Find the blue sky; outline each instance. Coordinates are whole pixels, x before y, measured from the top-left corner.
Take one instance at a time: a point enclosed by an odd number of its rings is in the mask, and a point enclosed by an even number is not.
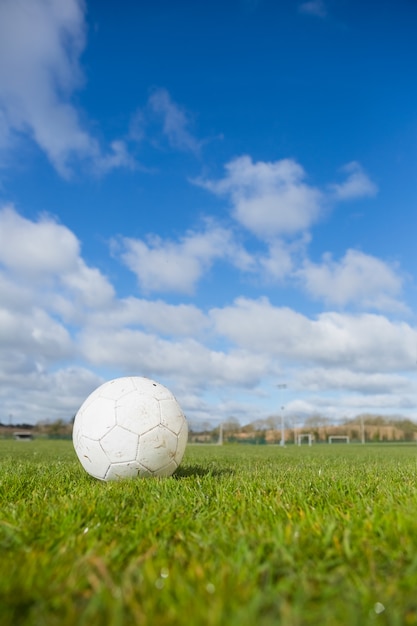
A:
[[[0,0],[0,421],[7,422],[71,419],[86,396],[103,381],[124,375],[147,375],[170,387],[193,425],[214,424],[234,416],[243,424],[278,413],[283,405],[288,420],[297,423],[317,414],[336,420],[366,412],[417,418],[416,238],[417,162],[417,4],[411,0],[368,2],[353,0],[272,1],[265,0],[125,2],[122,8],[111,0]]]

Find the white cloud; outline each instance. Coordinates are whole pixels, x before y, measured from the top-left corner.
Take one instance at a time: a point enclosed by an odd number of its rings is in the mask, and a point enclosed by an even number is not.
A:
[[[351,162],[341,169],[348,175],[343,183],[327,185],[324,191],[306,183],[306,174],[300,164],[290,158],[272,162],[253,162],[249,156],[240,156],[225,165],[226,175],[216,181],[206,178],[195,179],[193,182],[217,195],[230,198],[232,216],[242,226],[265,243],[268,249],[267,254],[259,254],[252,258],[251,271],[257,271],[263,279],[279,281],[290,276],[301,276],[307,289],[312,292],[313,264],[306,262],[304,268],[299,272],[298,267],[302,259],[306,257],[307,245],[311,238],[310,231],[315,223],[337,202],[375,195],[378,190],[358,162]],[[372,302],[377,306],[398,306],[389,295],[395,291],[399,280],[388,280],[388,266],[383,277],[379,271],[380,279],[386,281],[385,290],[389,296]],[[332,291],[329,287],[328,292],[330,303],[339,301],[330,297]],[[357,267],[357,279],[355,285],[359,290],[359,272]],[[350,300],[350,296],[346,291],[346,299]],[[375,295],[376,285],[371,297]],[[389,278],[393,279],[393,270]],[[341,296],[342,288],[337,292]],[[352,258],[348,258],[351,265]],[[384,264],[380,262],[380,269]]]
[[[50,275],[68,271],[73,265],[75,260],[79,254],[79,243],[74,234],[65,227],[59,225],[49,217],[43,217],[36,223],[23,217],[15,211],[14,207],[9,205],[0,209],[0,262],[17,274],[35,279],[39,277],[45,278]]]
[[[340,393],[336,395],[316,394],[308,400],[297,399],[289,403],[287,407],[288,412],[300,420],[297,424],[301,425],[304,420],[315,416],[320,419],[324,418],[328,420],[330,424],[343,422],[348,419],[353,419],[362,414],[367,414],[391,417],[407,415],[414,407],[414,402],[411,395],[406,396],[402,393],[397,394],[388,392],[379,394],[365,395],[360,392],[356,394]],[[411,412],[411,419],[415,418]]]
[[[111,142],[110,149],[107,153],[97,154],[93,155],[94,159],[92,166],[94,172],[99,175],[105,174],[114,169],[122,168],[126,168],[131,170],[144,169],[143,167],[138,165],[134,158],[130,154],[127,146],[125,142],[119,139]]]
[[[115,328],[137,328],[169,337],[186,336],[197,336],[204,332],[209,325],[209,321],[202,311],[193,305],[181,304],[175,305],[159,300],[153,301],[130,297],[120,300],[115,300],[112,306],[108,306],[103,310],[95,311],[88,316],[88,325],[96,329],[101,328],[105,332],[110,332]]]
[[[161,118],[163,131],[171,147],[183,151],[188,151],[197,154],[200,152],[200,144],[189,130],[190,124],[190,119],[186,112],[177,104],[172,99],[169,93],[166,89],[160,88],[153,91],[149,98],[148,105],[149,109],[155,114]]]
[[[266,255],[260,255],[257,259],[258,264],[261,275],[267,282],[279,282],[294,275],[300,262],[300,259],[305,257],[307,245],[311,239],[307,232],[303,236],[290,242],[284,240],[276,239],[270,242],[268,246],[268,251]]]
[[[325,18],[327,15],[327,10],[325,4],[323,0],[310,0],[299,5],[299,9],[300,13],[302,13],[310,15],[314,15],[318,17]]]
[[[23,422],[30,423],[53,421],[59,419],[67,421],[74,415],[85,398],[97,387],[104,382],[101,377],[85,368],[73,365],[54,371],[43,370],[39,368],[16,372],[4,367],[0,360],[0,403],[2,407],[2,414],[0,421],[7,423],[11,418],[13,423]]]
[[[114,297],[114,289],[97,268],[91,268],[82,259],[79,241],[70,230],[45,216],[34,222],[19,214],[9,205],[0,210],[0,288],[2,296],[0,306],[0,396],[2,409],[0,419],[5,415],[13,415],[15,420],[32,422],[47,419],[69,419],[85,397],[101,380],[98,375],[77,364],[80,358],[80,351],[74,333],[77,321],[82,323],[92,310],[107,307]]]
[[[310,391],[321,391],[325,390],[336,391],[351,391],[368,395],[376,394],[380,395],[385,394],[403,394],[412,390],[412,385],[408,379],[398,374],[391,374],[376,372],[371,372],[366,374],[350,369],[344,369],[335,367],[330,369],[320,368],[312,368],[300,371],[297,375],[297,383],[300,389],[306,389]]]
[[[209,224],[205,231],[200,232],[188,231],[179,242],[162,239],[156,236],[149,236],[146,242],[138,239],[126,238],[120,238],[118,244],[122,246],[121,257],[124,262],[136,275],[142,289],[147,292],[173,292],[189,294],[193,292],[197,283],[204,273],[208,271],[216,260],[227,258],[240,268],[249,268],[252,262],[251,258],[234,240],[232,233],[224,228]]]
[[[401,294],[403,280],[396,268],[375,257],[363,253],[357,250],[348,250],[340,262],[335,262],[329,254],[324,255],[322,264],[315,264],[309,261],[305,262],[304,267],[297,272],[309,294],[315,298],[322,299],[328,304],[340,306],[352,304],[363,308],[397,310],[405,307],[395,299]]]
[[[375,394],[371,396],[353,395],[345,398],[345,403],[347,408],[347,412],[350,417],[356,416],[360,413],[369,412],[388,415],[399,415],[402,410],[414,409],[415,405],[411,398],[407,397],[403,394],[389,393]]]
[[[99,269],[88,267],[82,259],[77,259],[74,268],[60,277],[62,285],[67,288],[76,297],[76,305],[81,303],[86,307],[93,309],[98,309],[109,304],[113,299],[115,292],[113,287]]]
[[[52,164],[62,176],[69,177],[74,160],[87,160],[97,172],[102,173],[114,167],[132,166],[132,161],[127,155],[125,146],[121,141],[113,143],[109,154],[103,154],[97,141],[82,124],[80,115],[71,100],[73,93],[83,85],[83,76],[80,64],[80,57],[86,42],[85,3],[81,0],[3,0],[0,5],[0,145],[10,147],[13,134],[28,136],[43,150]]]
[[[233,305],[211,311],[215,331],[240,349],[251,351],[256,354],[265,354],[305,367],[310,365],[353,369],[356,371],[381,372],[393,370],[401,371],[414,368],[417,339],[417,332],[406,323],[395,323],[380,315],[365,314],[353,315],[324,312],[315,319],[311,319],[289,308],[272,306],[266,297],[256,300],[238,298]]]
[[[44,299],[48,302],[54,301],[63,304],[58,295],[64,290],[71,294],[67,300],[68,307],[72,309],[81,303],[89,307],[99,307],[113,298],[114,290],[106,278],[95,268],[88,267],[82,259],[79,241],[69,229],[57,223],[50,216],[43,216],[36,222],[23,217],[11,206],[0,208],[0,264],[7,268],[11,275],[19,278],[21,284],[39,291],[39,303]]]
[[[229,197],[232,205],[232,215],[240,224],[253,234],[266,241],[270,242],[278,238],[287,238],[305,234],[323,215],[325,210],[337,202],[375,195],[379,191],[359,163],[353,161],[341,168],[347,175],[346,180],[339,184],[328,184],[326,192],[306,183],[306,174],[301,165],[292,159],[284,159],[273,162],[253,162],[250,156],[244,155],[227,163],[225,167],[226,175],[217,181],[198,177],[193,182],[217,195]]]
[[[327,312],[312,319],[291,309],[272,305],[266,298],[255,300],[240,298],[232,304],[204,312],[195,305],[178,304],[131,297],[119,299],[112,286],[98,268],[87,265],[82,256],[80,242],[70,230],[49,217],[29,221],[9,206],[0,212],[0,378],[1,422],[13,413],[15,421],[31,421],[71,417],[88,393],[105,378],[128,374],[147,375],[160,380],[172,389],[191,418],[219,420],[234,414],[244,422],[270,414],[280,402],[273,395],[273,380],[285,380],[288,384],[286,408],[292,411],[303,402],[333,411],[333,416],[343,414],[354,393],[366,396],[362,404],[350,407],[356,413],[368,404],[382,402],[384,387],[395,395],[398,405],[408,412],[414,387],[406,375],[415,369],[416,330],[404,323],[396,323],[381,315],[350,315]],[[193,259],[199,250],[201,263],[212,263],[227,243],[236,244],[228,232],[209,224],[204,232],[190,233],[174,246],[175,254],[168,260],[177,262],[177,255]],[[314,400],[304,398],[314,392]]]
[[[175,378],[177,384],[181,384],[191,390],[197,387],[201,390],[229,386],[255,386],[260,380],[266,370],[268,359],[260,355],[255,355],[244,350],[234,350],[227,352],[212,349],[191,338],[185,338],[179,341],[164,338],[137,330],[122,328],[109,334],[103,332],[90,326],[87,332],[83,333],[80,346],[86,359],[92,364],[102,366],[110,366],[126,372],[133,372],[165,378]]]
[[[336,201],[349,200],[362,197],[370,197],[375,196],[378,192],[378,187],[371,180],[359,163],[353,161],[344,166],[341,170],[347,174],[347,178],[343,183],[330,185],[329,187]]]
[[[226,174],[223,179],[216,181],[199,179],[194,182],[218,195],[225,195],[231,197],[233,214],[236,220],[251,232],[261,238],[269,240],[281,236],[295,235],[308,229],[319,217],[322,211],[323,196],[320,191],[304,182],[306,176],[302,167],[291,158],[273,162],[253,162],[249,156],[242,156],[231,161],[225,166]]]
[[[41,216],[38,221],[32,221],[18,214],[12,206],[7,206],[0,209],[0,283],[3,287],[5,295],[16,303],[21,302],[28,306],[35,302],[38,307],[48,307],[51,312],[58,313],[68,321],[79,315],[80,307],[99,308],[110,302],[114,296],[114,288],[98,269],[87,266],[81,256],[80,243],[73,233],[66,227],[57,223],[51,216]]]
[[[21,312],[13,311],[0,307],[0,338],[3,350],[3,357],[11,350],[24,351],[26,360],[30,356],[35,362],[44,364],[65,358],[74,357],[75,351],[68,330],[45,311],[37,307],[32,306],[30,312]]]
[[[268,278],[276,281],[280,281],[290,274],[293,269],[293,260],[291,252],[291,248],[281,241],[275,241],[269,246],[268,255],[261,257],[259,261],[260,266]]]

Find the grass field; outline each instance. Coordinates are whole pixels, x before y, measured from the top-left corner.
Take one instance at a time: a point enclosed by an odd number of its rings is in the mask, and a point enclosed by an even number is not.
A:
[[[325,445],[281,448],[272,446],[189,446],[181,466],[173,478],[104,483],[91,479],[79,465],[69,441],[0,442],[0,623],[4,626],[131,625],[161,626],[186,625],[229,626],[310,625],[417,624],[417,445]]]

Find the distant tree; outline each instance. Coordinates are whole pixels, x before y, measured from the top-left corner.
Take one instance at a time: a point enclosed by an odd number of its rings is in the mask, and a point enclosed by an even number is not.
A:
[[[238,419],[232,416],[222,422],[220,426],[216,429],[215,429],[218,434],[220,439],[220,430],[222,433],[223,441],[234,440],[238,432],[241,432],[241,426]]]
[[[280,426],[281,420],[281,416],[279,415],[271,415],[266,418],[265,423],[266,421],[266,426],[268,429],[275,430],[279,428]]]
[[[232,416],[228,418],[223,422],[223,431],[226,432],[230,433],[234,433],[240,430],[241,428],[239,421],[236,417]]]
[[[242,433],[246,433],[247,434],[252,433],[256,430],[256,426],[257,422],[252,422],[242,426],[241,431]]]
[[[72,430],[72,423],[64,421],[63,419],[58,419],[51,422],[45,422],[39,423],[36,427],[37,431],[51,437],[70,437]]]
[[[306,419],[304,423],[305,428],[312,428],[323,427],[329,425],[330,421],[329,418],[324,417],[319,414],[314,414]]]

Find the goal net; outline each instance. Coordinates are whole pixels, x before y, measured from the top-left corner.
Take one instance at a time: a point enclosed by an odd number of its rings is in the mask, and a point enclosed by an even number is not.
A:
[[[336,443],[345,443],[349,444],[350,442],[350,437],[346,435],[347,436],[338,435],[328,436],[328,442],[329,444]]]
[[[305,433],[303,434],[299,434],[297,437],[297,441],[298,445],[302,445],[303,441],[307,440],[308,445],[311,446],[313,441],[313,435],[310,433]]]

